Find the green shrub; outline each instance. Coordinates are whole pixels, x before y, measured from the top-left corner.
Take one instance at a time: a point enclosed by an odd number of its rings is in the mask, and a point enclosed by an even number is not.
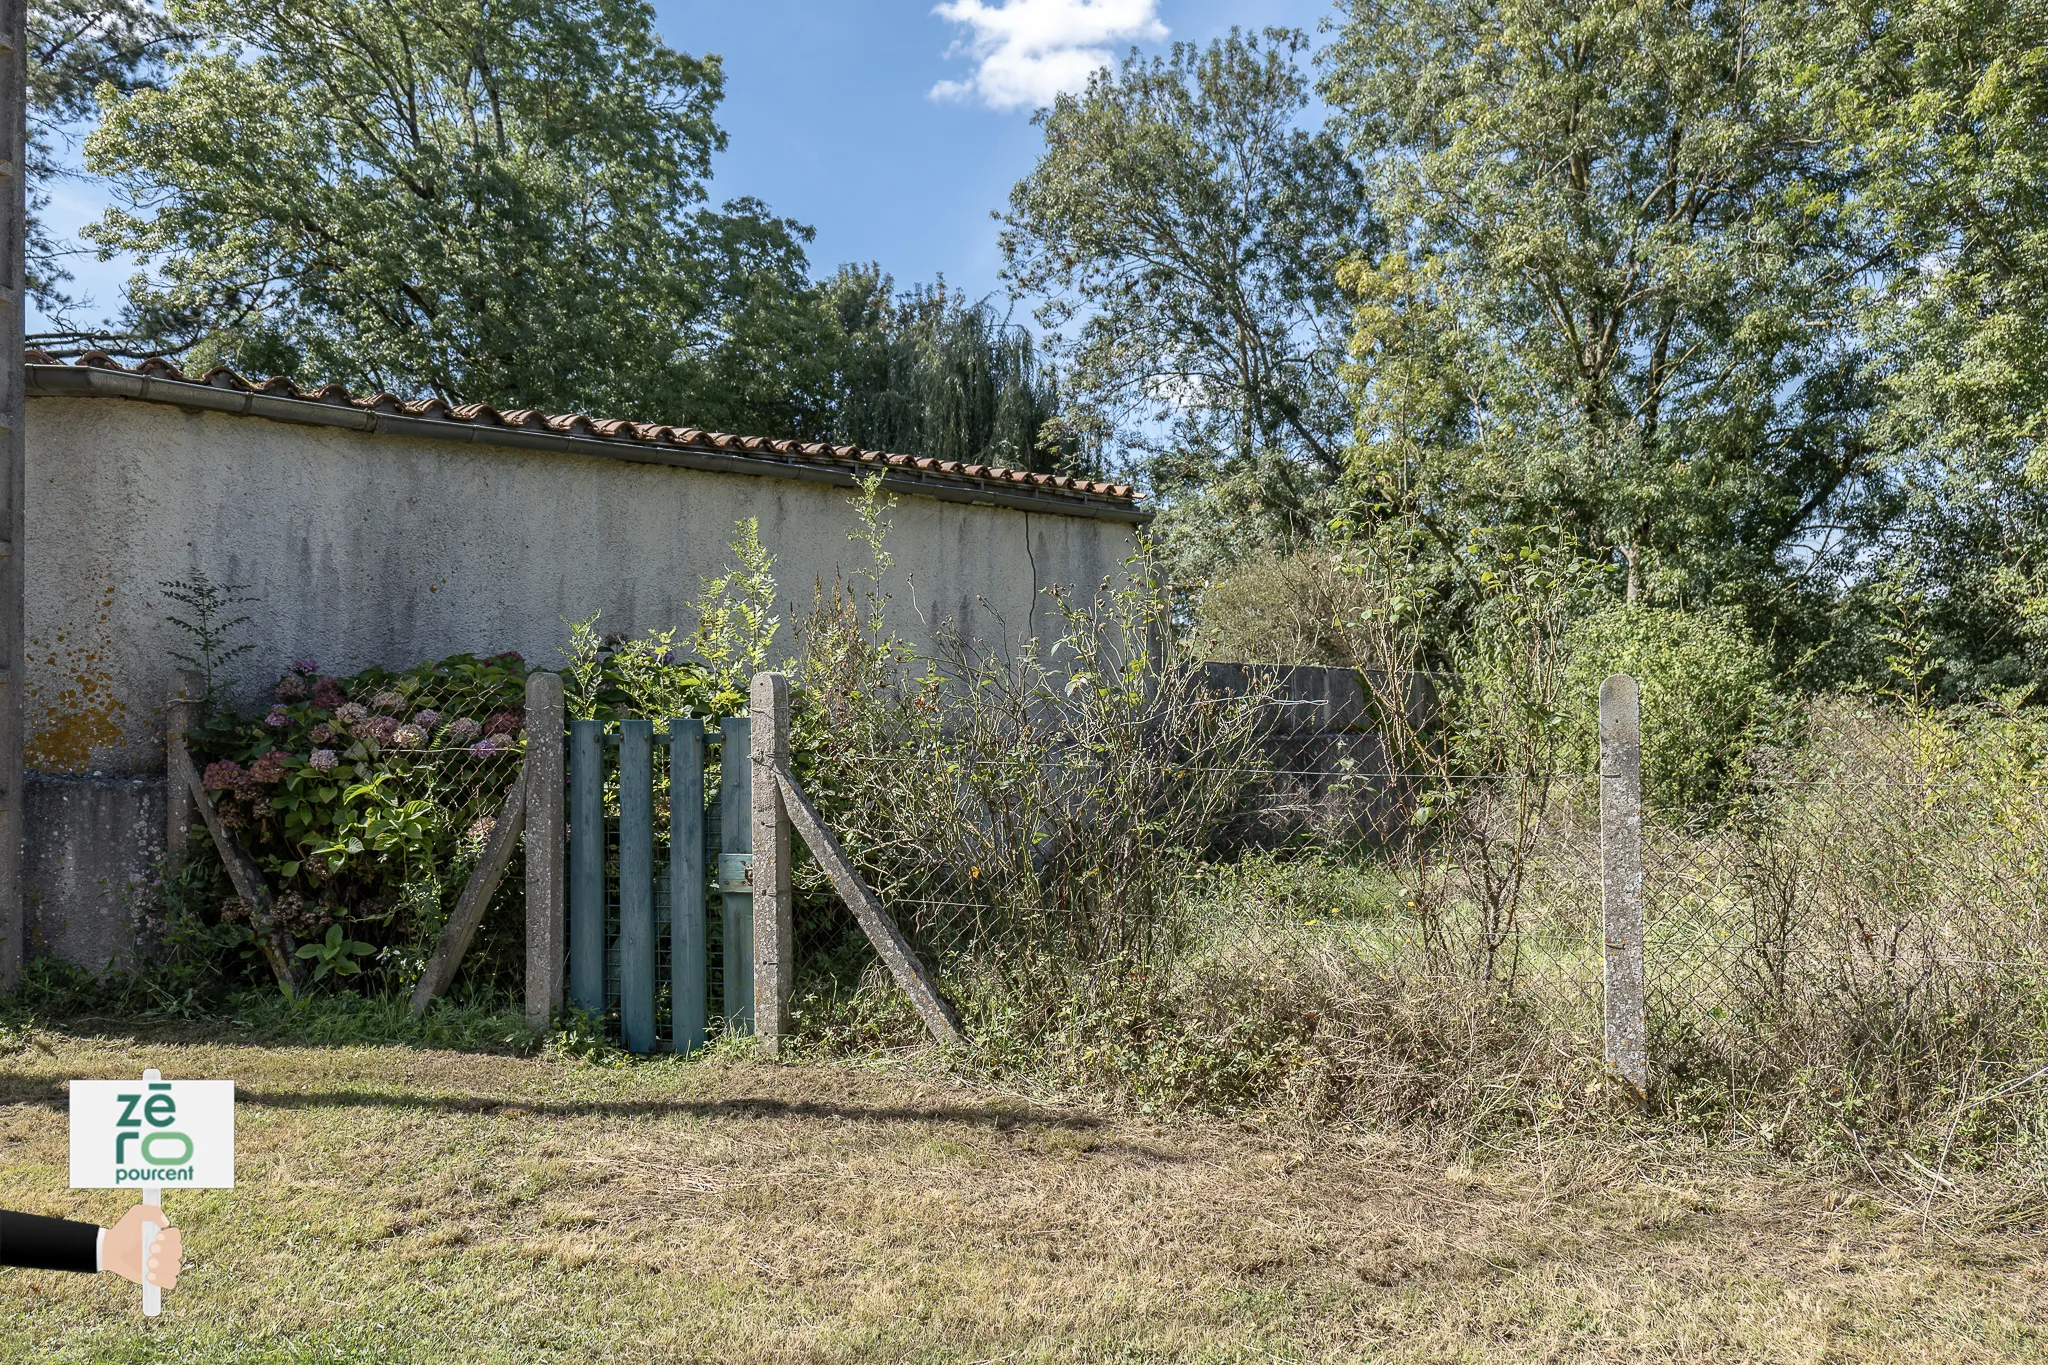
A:
[[[220,823],[252,859],[272,898],[269,921],[233,896],[220,903],[217,924],[317,941],[339,929],[342,942],[367,946],[321,963],[351,977],[359,963],[376,982],[410,985],[438,940],[450,904],[489,839],[503,795],[516,776],[523,751],[525,662],[515,653],[485,658],[461,654],[401,671],[373,668],[343,678],[319,673],[311,660],[299,661],[277,681],[271,706],[256,716],[211,708],[187,740]],[[481,975],[496,935],[486,934],[471,974]],[[180,922],[181,932],[197,932],[188,913]]]
[[[1595,772],[1598,759],[1597,697],[1602,680],[1614,673],[1629,673],[1641,688],[1642,734],[1646,801],[1673,811],[1723,803],[1748,774],[1746,754],[1770,735],[1781,714],[1767,657],[1735,611],[1718,609],[1693,611],[1616,605],[1573,622],[1565,634],[1564,718],[1573,761],[1580,771]]]

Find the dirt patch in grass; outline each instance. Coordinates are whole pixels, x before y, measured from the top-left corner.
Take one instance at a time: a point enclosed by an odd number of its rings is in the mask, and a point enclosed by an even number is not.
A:
[[[113,1222],[129,1195],[66,1190],[65,1080],[91,1076],[233,1077],[238,1083],[238,1189],[172,1196],[190,1264],[161,1321],[143,1323],[134,1290],[109,1278],[0,1271],[0,1359],[71,1361],[1400,1361],[2036,1361],[2048,1355],[2048,1240],[2033,1230],[1960,1236],[1849,1188],[1650,1148],[1569,1146],[1465,1165],[1379,1139],[1274,1132],[1235,1124],[1108,1121],[893,1071],[663,1061],[620,1067],[391,1048],[318,1048],[45,1034],[0,1060],[0,1206]]]

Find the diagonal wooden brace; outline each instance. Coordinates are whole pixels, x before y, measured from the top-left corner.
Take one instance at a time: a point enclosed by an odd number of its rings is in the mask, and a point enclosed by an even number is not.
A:
[[[775,774],[791,820],[900,987],[910,999],[935,1041],[963,1045],[968,1041],[960,1017],[903,934],[852,866],[834,836],[785,768],[777,768]]]
[[[434,998],[448,989],[524,830],[526,815],[524,770],[504,797],[491,837],[465,885],[437,947],[411,997],[410,1010],[414,1016],[422,1014]]]
[[[252,908],[252,926],[257,929],[260,946],[282,990],[288,998],[296,996],[300,987],[292,955],[294,949],[288,936],[271,921],[272,905],[270,894],[252,860],[228,835],[192,761],[179,744],[168,755],[173,781],[182,781],[205,824],[238,895]]]

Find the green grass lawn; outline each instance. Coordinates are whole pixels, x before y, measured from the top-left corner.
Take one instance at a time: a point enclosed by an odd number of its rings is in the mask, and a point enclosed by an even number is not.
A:
[[[66,1189],[65,1080],[75,1077],[230,1077],[239,1083],[238,1189],[172,1196],[190,1259],[161,1321],[141,1320],[138,1290],[111,1278],[0,1270],[0,1360],[47,1361],[946,1361],[1856,1362],[2039,1361],[2048,1357],[2048,1240],[2035,1231],[1964,1235],[1849,1187],[1651,1146],[1570,1143],[1469,1164],[1384,1139],[1209,1121],[1110,1120],[965,1088],[916,1070],[663,1061],[613,1066],[399,1047],[251,1045],[220,1029],[146,1032],[82,1024],[15,1037],[0,1063],[0,1206],[112,1222],[130,1195]]]

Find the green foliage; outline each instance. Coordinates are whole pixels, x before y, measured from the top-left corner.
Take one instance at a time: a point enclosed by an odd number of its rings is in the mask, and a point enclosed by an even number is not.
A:
[[[374,945],[344,938],[341,925],[330,925],[325,938],[301,946],[296,953],[299,958],[312,961],[314,965],[313,981],[318,982],[331,972],[348,976],[359,974],[362,969],[356,958],[375,953]]]
[[[1343,279],[1360,301],[1352,344],[1358,423],[1354,471],[1382,499],[1451,524],[1562,524],[1585,555],[1623,567],[1628,595],[1716,602],[1779,579],[1781,554],[1860,496],[1872,465],[1859,430],[1870,402],[1851,335],[1853,286],[1864,243],[1842,223],[1842,178],[1814,138],[1796,82],[1803,6],[1774,3],[1674,7],[1656,0],[1577,6],[1505,0],[1479,5],[1358,2],[1334,50],[1325,92],[1371,177],[1380,212],[1403,230],[1385,258],[1348,264]]]
[[[1296,61],[1308,38],[1289,29],[1248,36],[1233,32],[1204,49],[1178,43],[1164,59],[1130,58],[1038,115],[1046,146],[1039,163],[1013,190],[1003,240],[1007,275],[1020,291],[1044,297],[1038,316],[1070,358],[1075,425],[1095,428],[1118,455],[1144,457],[1162,489],[1195,498],[1222,478],[1237,495],[1202,521],[1242,514],[1269,532],[1300,534],[1322,487],[1341,469],[1346,420],[1339,386],[1343,309],[1330,269],[1337,258],[1362,249],[1374,233],[1357,174],[1332,136],[1301,125],[1310,89]]]
[[[1576,763],[1583,772],[1598,771],[1597,693],[1604,677],[1617,672],[1630,674],[1641,688],[1645,799],[1673,813],[1725,802],[1747,774],[1750,752],[1771,738],[1781,710],[1768,658],[1732,610],[1689,611],[1615,605],[1572,623],[1566,633],[1565,712]]]
[[[750,392],[751,377],[783,370],[788,299],[803,288],[802,230],[743,200],[718,211],[700,208],[712,155],[725,141],[713,118],[724,80],[716,58],[695,59],[667,48],[640,0],[437,0],[404,6],[288,0],[175,0],[170,17],[194,36],[194,50],[172,54],[166,87],[113,96],[86,146],[88,166],[111,182],[119,201],[87,234],[105,252],[134,252],[155,267],[130,283],[125,323],[142,344],[249,369],[514,408],[675,417],[781,432],[789,423],[788,397]]]
[[[649,628],[642,637],[600,635],[597,614],[569,625],[571,638],[562,652],[569,714],[587,719],[739,716],[748,708],[752,676],[766,668],[783,621],[775,612],[778,594],[772,558],[760,541],[757,518],[740,521],[731,549],[735,564],[725,573],[706,581],[694,607],[697,620],[686,646],[677,643],[678,628]]]
[[[1846,208],[1883,249],[1882,268],[1866,272],[1857,320],[1872,352],[1869,368],[1883,399],[1871,432],[1894,497],[1890,531],[1844,606],[1825,661],[1834,677],[1866,676],[1883,661],[1855,648],[1902,600],[1928,635],[1934,692],[1945,699],[1984,697],[1999,689],[2048,680],[2048,470],[2039,451],[2048,427],[2048,52],[2041,44],[2039,8],[2009,0],[1918,0],[1907,5],[1836,4],[1818,26],[1804,82],[1838,164],[1855,175],[1857,192]]]
[[[830,439],[869,448],[973,464],[1070,473],[1087,472],[1088,460],[1060,421],[1060,393],[1053,371],[1041,361],[1030,333],[1001,314],[986,300],[971,303],[943,283],[894,293],[894,281],[876,267],[845,266],[818,287],[833,324],[834,381],[830,402]]]
[[[180,37],[162,10],[144,0],[35,0],[27,6],[27,64],[28,100],[25,157],[29,219],[25,243],[28,288],[35,305],[57,324],[57,332],[28,335],[28,346],[64,346],[86,340],[68,320],[78,302],[63,291],[71,276],[63,262],[72,252],[52,238],[41,216],[48,205],[53,185],[75,173],[65,167],[59,148],[74,137],[76,126],[97,114],[103,90],[120,96],[153,84],[160,74],[162,56]]]
[[[523,743],[524,662],[510,653],[485,659],[463,654],[401,671],[370,669],[346,678],[318,675],[305,660],[280,679],[268,711],[247,717],[214,710],[188,740],[220,820],[253,859],[273,897],[271,926],[256,924],[253,908],[232,899],[218,909],[218,920],[245,956],[254,953],[249,934],[273,927],[314,938],[300,953],[316,963],[316,978],[355,974],[374,949],[377,971],[409,987],[445,923],[445,905],[479,855]],[[471,964],[481,978],[492,969],[485,951]]]
[[[1347,667],[1372,667],[1370,638],[1361,638],[1361,626],[1370,636],[1370,623],[1389,608],[1395,590],[1377,570],[1380,560],[1373,547],[1340,544],[1316,546],[1271,559],[1248,558],[1226,575],[1202,587],[1189,643],[1202,659]]]
[[[691,642],[704,664],[715,707],[722,707],[721,714],[733,714],[746,706],[753,675],[765,668],[781,622],[775,614],[778,587],[772,573],[772,558],[760,543],[758,518],[749,518],[739,524],[739,535],[731,547],[737,563],[729,572],[707,582],[696,606],[699,621]]]
[[[217,701],[216,674],[228,664],[247,655],[255,646],[249,642],[230,643],[235,632],[253,619],[247,614],[228,616],[235,607],[253,603],[259,599],[242,595],[243,585],[216,584],[203,570],[197,570],[191,579],[162,582],[158,585],[166,597],[186,610],[187,616],[166,615],[167,623],[185,633],[193,652],[172,651],[170,658],[200,673],[208,705]]]

